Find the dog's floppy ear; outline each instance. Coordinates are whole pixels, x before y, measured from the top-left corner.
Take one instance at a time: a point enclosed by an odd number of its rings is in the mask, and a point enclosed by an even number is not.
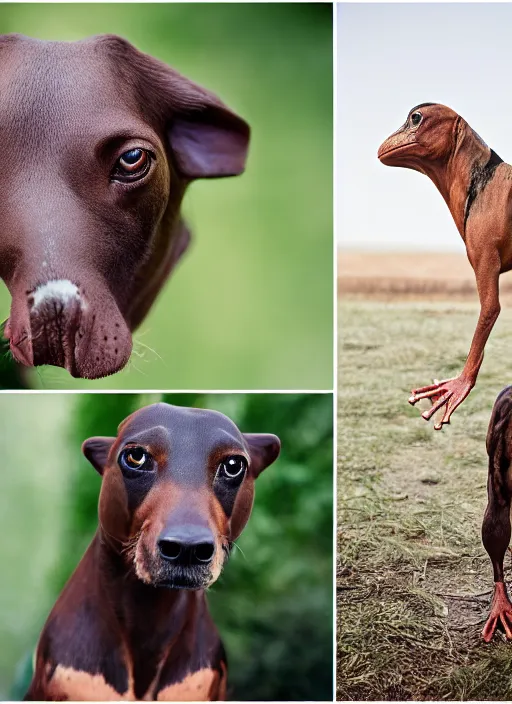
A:
[[[103,474],[110,450],[116,439],[115,437],[92,437],[85,441],[82,446],[82,451],[85,456],[101,476]]]
[[[173,118],[168,129],[169,142],[179,171],[189,179],[218,177],[238,175],[244,171],[249,141],[249,127],[244,121],[226,108],[213,96],[205,93],[205,102],[195,111],[184,110]]]
[[[239,175],[244,171],[249,143],[250,131],[248,124],[229,109],[212,93],[202,88],[167,66],[161,63],[160,84],[160,91],[171,112],[167,130],[168,139],[178,171],[188,179],[221,177]]]
[[[249,125],[225,105],[217,96],[191,81],[164,63],[139,51],[124,39],[111,35],[105,35],[96,39],[107,47],[115,61],[117,70],[123,73],[131,85],[137,83],[137,92],[144,113],[153,115],[164,121],[168,139],[178,172],[187,179],[209,178],[239,175],[245,169],[250,133]]]
[[[280,439],[276,436],[271,434],[244,434],[244,438],[250,454],[251,460],[251,472],[256,478],[266,468],[274,462],[278,458],[281,447]]]

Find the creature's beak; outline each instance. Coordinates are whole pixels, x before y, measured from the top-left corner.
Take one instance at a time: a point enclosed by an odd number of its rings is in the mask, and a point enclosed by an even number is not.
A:
[[[377,156],[381,162],[386,165],[395,165],[400,155],[404,153],[405,149],[415,143],[414,137],[402,128],[401,128],[383,142],[379,148]]]

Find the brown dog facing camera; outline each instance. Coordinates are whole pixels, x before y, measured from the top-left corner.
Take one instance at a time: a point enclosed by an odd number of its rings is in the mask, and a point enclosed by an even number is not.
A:
[[[106,35],[75,42],[41,41],[19,35],[4,35],[0,37],[0,119],[4,168],[0,180],[0,274],[12,297],[11,312],[3,330],[15,361],[28,366],[48,364],[67,368],[72,376],[93,379],[116,373],[128,362],[132,348],[132,333],[143,320],[189,242],[190,234],[179,213],[186,186],[195,179],[238,175],[244,170],[249,140],[249,126],[215,96],[156,59],[142,53],[121,37]]]
[[[120,424],[117,437],[95,437],[84,442],[83,453],[102,476],[97,533],[56,603],[42,631],[35,658],[35,673],[25,700],[151,700],[188,701],[224,699],[226,684],[226,658],[219,635],[208,611],[204,590],[218,579],[235,540],[239,537],[252,512],[255,479],[280,455],[280,441],[275,435],[242,433],[232,421],[221,413],[159,403],[138,410]]]

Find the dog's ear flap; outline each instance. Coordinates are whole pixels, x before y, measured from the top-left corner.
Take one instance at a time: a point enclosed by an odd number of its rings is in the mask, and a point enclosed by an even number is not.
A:
[[[107,463],[109,452],[116,439],[115,437],[92,437],[85,441],[82,446],[82,451],[85,456],[94,467],[100,475],[103,475],[104,470]]]
[[[250,454],[251,460],[251,472],[256,478],[266,468],[274,462],[278,458],[281,447],[280,439],[276,436],[271,434],[244,434],[244,438]]]
[[[203,92],[203,103],[195,110],[183,110],[172,119],[168,131],[169,141],[179,172],[188,179],[221,177],[239,175],[244,171],[248,148],[250,131],[247,124],[210,94]]]

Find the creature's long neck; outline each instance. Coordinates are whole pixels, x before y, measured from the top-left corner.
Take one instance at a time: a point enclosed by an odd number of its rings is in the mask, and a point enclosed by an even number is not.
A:
[[[425,172],[435,184],[446,202],[461,236],[465,240],[465,228],[470,209],[478,193],[489,180],[498,164],[502,161],[465,122],[459,134],[454,139],[454,147],[447,162],[430,164],[425,168]]]
[[[108,602],[107,608],[112,609],[128,649],[127,658],[131,663],[135,689],[138,694],[147,692],[158,677],[159,669],[168,657],[171,649],[175,645],[179,648],[192,637],[198,619],[207,607],[203,590],[190,591],[169,589],[145,584],[132,572],[128,572],[125,559],[106,541],[102,539],[101,528],[91,544],[93,567],[97,570],[100,592]]]

